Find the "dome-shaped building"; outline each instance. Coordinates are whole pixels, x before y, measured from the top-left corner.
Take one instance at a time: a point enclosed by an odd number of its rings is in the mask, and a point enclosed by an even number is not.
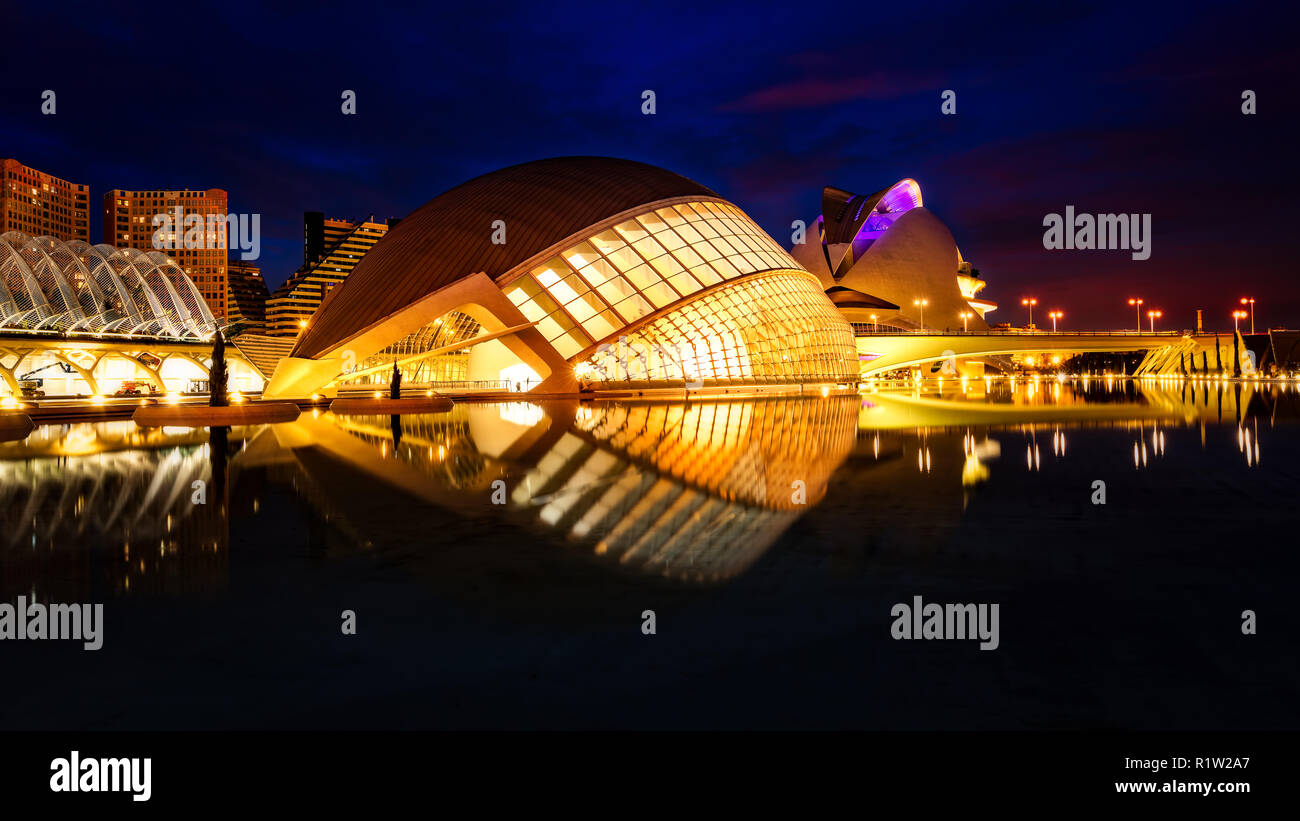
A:
[[[870,195],[860,195],[832,187],[824,188],[822,210],[805,243],[793,245],[791,253],[798,262],[817,275],[832,302],[854,325],[885,325],[911,329],[921,328],[961,330],[965,322],[971,330],[987,328],[984,315],[997,305],[976,297],[985,284],[964,260],[948,228],[924,207],[920,186],[913,180],[906,179]]]
[[[569,157],[530,162],[484,175],[442,194],[399,222],[327,297],[267,386],[266,396],[299,397],[351,385],[386,381],[396,362],[407,386],[473,385],[570,393],[582,386],[755,384],[852,381],[858,372],[852,330],[824,294],[820,283],[738,208],[700,184],[662,169],[632,161],[595,157]]]

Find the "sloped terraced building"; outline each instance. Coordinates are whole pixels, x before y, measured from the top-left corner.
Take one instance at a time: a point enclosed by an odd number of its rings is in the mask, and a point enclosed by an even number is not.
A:
[[[280,362],[265,395],[296,398],[386,379],[396,361],[407,384],[470,384],[563,393],[587,387],[643,385],[690,386],[852,382],[858,371],[852,330],[825,294],[820,282],[738,208],[700,184],[660,168],[615,158],[571,157],[531,162],[487,174],[440,195],[401,221],[329,295],[303,331],[290,357]]]
[[[333,289],[345,281],[362,259],[387,232],[391,223],[377,222],[372,218],[354,222],[345,220],[327,219],[319,212],[309,212],[304,215],[304,263],[266,299],[265,328],[269,335],[283,337],[298,337],[306,323]]]

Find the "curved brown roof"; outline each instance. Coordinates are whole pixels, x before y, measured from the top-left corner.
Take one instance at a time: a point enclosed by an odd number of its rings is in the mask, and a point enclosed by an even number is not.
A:
[[[292,356],[309,358],[328,350],[350,336],[461,277],[480,272],[496,278],[562,240],[616,214],[649,203],[681,196],[718,197],[712,190],[672,172],[638,162],[604,157],[564,157],[531,162],[488,173],[439,195],[402,220],[369,251],[344,282],[330,293],[299,339]],[[506,244],[492,244],[493,221],[504,220],[508,237]]]

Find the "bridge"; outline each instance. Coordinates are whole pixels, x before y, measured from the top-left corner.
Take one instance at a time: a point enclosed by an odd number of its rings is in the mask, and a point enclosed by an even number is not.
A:
[[[1018,354],[1071,355],[1086,353],[1118,353],[1147,351],[1147,355],[1132,375],[1158,375],[1178,373],[1235,373],[1234,362],[1239,363],[1243,372],[1254,371],[1240,334],[1196,334],[1174,331],[1141,332],[1137,331],[1048,331],[1017,329],[958,332],[919,332],[881,326],[878,330],[856,329],[856,340],[862,379],[902,369],[938,363]]]

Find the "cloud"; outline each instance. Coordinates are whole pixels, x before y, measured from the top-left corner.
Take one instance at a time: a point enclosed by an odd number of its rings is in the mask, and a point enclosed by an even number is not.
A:
[[[844,78],[810,78],[780,83],[751,92],[740,98],[720,106],[721,111],[744,113],[760,113],[829,106],[860,100],[888,100],[923,91],[934,90],[938,87],[937,81],[926,77],[877,72],[870,75]]]

